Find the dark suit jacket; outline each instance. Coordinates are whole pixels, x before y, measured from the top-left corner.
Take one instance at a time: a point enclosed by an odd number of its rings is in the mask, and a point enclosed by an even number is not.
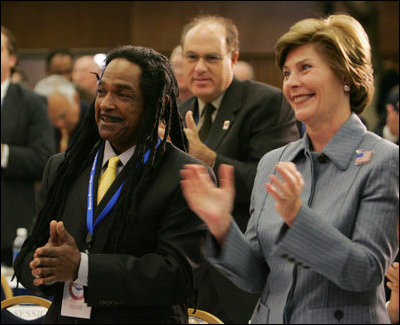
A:
[[[216,174],[221,163],[233,165],[235,169],[235,187],[236,195],[233,216],[243,233],[250,217],[249,209],[250,203],[250,198],[258,162],[266,152],[284,145],[299,138],[299,133],[294,114],[290,106],[279,89],[266,84],[252,81],[240,81],[235,78],[226,91],[217,114],[205,143],[217,153],[214,169]],[[198,307],[216,314],[226,322],[241,323],[248,323],[257,300],[257,296],[248,294],[238,289],[211,266],[204,270],[204,281],[200,287]],[[191,97],[180,104],[180,112],[183,118],[188,110],[193,110],[195,118],[198,114],[197,97]],[[229,126],[226,130],[227,123]]]
[[[201,255],[201,244],[206,232],[206,227],[202,222],[189,208],[181,193],[179,172],[183,164],[200,162],[168,143],[167,150],[149,188],[144,194],[131,224],[124,225],[126,230],[121,237],[122,245],[118,253],[107,253],[107,246],[114,210],[95,227],[93,244],[89,250],[89,264],[88,285],[85,289],[85,300],[92,308],[90,323],[188,323],[186,302],[196,289],[196,271],[203,259]],[[85,250],[87,194],[90,169],[89,165],[72,186],[66,202],[65,209],[61,217],[66,228],[74,238],[80,251]],[[60,316],[63,282],[50,286],[33,287],[33,279],[28,264],[33,254],[33,250],[24,258],[20,282],[29,290],[47,295],[54,295],[54,299],[46,317],[47,323],[71,323],[75,321],[84,323],[86,320]],[[62,153],[52,157],[47,165],[42,183],[41,196],[42,201],[54,178],[54,173],[64,157]],[[135,204],[135,195],[130,202],[132,208]]]
[[[216,152],[217,156],[214,170],[217,174],[219,165],[223,163],[233,165],[235,169],[235,185],[236,195],[233,215],[241,230],[245,230],[250,216],[249,212],[250,198],[258,162],[266,152],[284,145],[299,138],[298,130],[292,109],[279,89],[262,83],[251,81],[241,81],[234,79],[232,83],[227,89],[206,141],[207,146]],[[181,103],[179,110],[183,118],[188,110],[192,110],[195,117],[198,112],[197,97],[192,97]],[[229,123],[229,129],[223,127]]]
[[[55,151],[53,129],[48,117],[45,98],[18,84],[10,83],[3,105],[1,113],[1,142],[9,145],[9,156],[7,168],[1,170],[1,244],[2,250],[11,250],[12,242],[16,235],[16,228],[23,227],[30,229],[31,223],[35,213],[35,199],[34,182],[41,180],[46,161]],[[7,262],[11,262],[7,257]]]

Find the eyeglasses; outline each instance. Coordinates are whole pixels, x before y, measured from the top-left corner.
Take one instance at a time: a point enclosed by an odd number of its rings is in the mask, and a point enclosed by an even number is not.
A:
[[[191,63],[195,63],[199,61],[200,58],[203,58],[206,63],[209,64],[215,64],[222,60],[225,55],[214,53],[207,54],[203,56],[199,56],[198,54],[191,52],[189,52],[184,54],[184,58],[187,62]]]

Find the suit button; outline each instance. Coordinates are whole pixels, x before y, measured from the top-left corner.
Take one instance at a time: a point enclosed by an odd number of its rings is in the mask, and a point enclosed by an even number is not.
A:
[[[340,321],[343,317],[344,315],[342,310],[337,309],[334,314],[334,316],[336,319]]]
[[[295,259],[291,257],[287,259],[289,260],[287,261],[291,262],[295,262]]]
[[[306,269],[310,269],[310,267],[306,265],[304,265],[303,268]]]
[[[285,259],[289,256],[286,254],[282,254],[281,257]]]

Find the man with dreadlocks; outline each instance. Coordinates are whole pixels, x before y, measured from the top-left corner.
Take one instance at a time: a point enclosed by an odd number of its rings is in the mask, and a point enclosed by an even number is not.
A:
[[[187,142],[177,108],[178,89],[176,80],[167,59],[152,49],[132,46],[123,46],[109,52],[99,83],[97,96],[71,145],[64,154],[57,154],[50,159],[46,167],[39,198],[39,210],[34,222],[32,233],[26,241],[14,265],[17,280],[33,293],[53,297],[53,302],[45,317],[46,323],[188,323],[187,302],[197,291],[197,271],[202,262],[201,243],[205,235],[206,228],[190,210],[181,193],[179,171],[184,164],[201,162],[187,154]],[[120,163],[115,180],[103,197],[98,199],[98,184],[111,156],[118,156]],[[165,133],[162,141],[158,135],[158,127],[165,124]]]

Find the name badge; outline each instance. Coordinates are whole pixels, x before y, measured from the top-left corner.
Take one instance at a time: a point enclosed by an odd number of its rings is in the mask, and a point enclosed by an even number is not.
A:
[[[61,311],[61,315],[64,316],[80,318],[90,319],[91,309],[85,302],[84,297],[84,290],[83,285],[78,284],[71,281],[67,281],[69,282],[65,282],[63,294],[63,297]]]

